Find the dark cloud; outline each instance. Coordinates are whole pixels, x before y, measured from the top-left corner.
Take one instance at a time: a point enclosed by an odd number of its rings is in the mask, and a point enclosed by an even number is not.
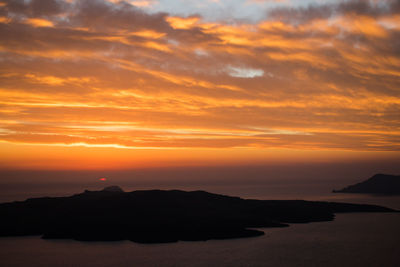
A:
[[[163,32],[171,28],[165,20],[167,13],[148,14],[136,7],[122,1],[115,4],[99,0],[80,0],[75,3],[73,9],[73,15],[69,17],[70,23],[74,25],[78,25],[82,27],[88,27],[97,30],[105,30],[109,29],[128,30],[152,29]]]
[[[393,0],[372,1],[364,0],[350,0],[348,1],[338,1],[338,3],[320,4],[311,4],[308,6],[303,8],[299,7],[295,8],[289,7],[281,7],[270,10],[267,13],[267,18],[271,20],[279,20],[294,24],[299,24],[306,23],[312,20],[321,19],[327,19],[331,17],[342,15],[363,15],[375,17],[377,16],[394,14],[399,12],[399,8],[400,6],[399,1]]]
[[[6,3],[6,8],[8,12],[29,17],[34,17],[51,16],[60,14],[64,12],[70,5],[64,1],[60,0],[32,0],[28,1],[20,0],[5,0],[4,3]]]

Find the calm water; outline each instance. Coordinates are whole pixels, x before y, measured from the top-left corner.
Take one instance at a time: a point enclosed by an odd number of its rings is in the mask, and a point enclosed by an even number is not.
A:
[[[227,240],[212,240],[204,242],[185,242],[145,245],[127,241],[121,242],[81,242],[69,240],[43,240],[38,237],[24,237],[0,238],[0,266],[152,266],[325,266],[399,266],[400,258],[400,214],[389,214],[368,213],[364,214],[338,214],[334,222],[328,222],[292,225],[288,228],[276,229],[262,229],[267,233],[263,237]],[[400,197],[390,197],[348,194],[331,194],[330,189],[340,187],[324,183],[296,184],[269,183],[262,185],[204,185],[200,188],[195,186],[180,187],[180,189],[191,190],[203,189],[212,192],[240,196],[246,198],[271,199],[298,199],[340,201],[344,202],[377,204],[400,209]],[[25,190],[8,188],[1,196],[1,201],[22,200],[30,196],[60,196],[84,191],[81,185],[53,185],[49,187],[35,187]],[[123,185],[125,190],[148,189],[145,185],[140,188]],[[97,184],[85,186],[92,190],[102,188]],[[162,189],[170,189],[165,185]]]
[[[400,216],[396,214],[354,214],[338,215],[335,221],[329,222],[293,225],[289,228],[273,229],[264,229],[266,233],[263,237],[228,240],[214,240],[202,242],[181,242],[169,244],[142,245],[127,241],[121,242],[86,242],[51,240],[43,240],[37,237],[0,238],[0,266],[135,266],[326,266],[399,266],[400,254],[399,240],[400,234]]]

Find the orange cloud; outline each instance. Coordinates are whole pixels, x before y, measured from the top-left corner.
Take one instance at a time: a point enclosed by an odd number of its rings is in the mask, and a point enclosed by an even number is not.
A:
[[[30,19],[26,19],[25,22],[26,23],[35,27],[54,27],[54,25],[52,21],[40,18],[28,18]]]
[[[175,29],[189,29],[194,27],[200,19],[197,17],[190,17],[186,18],[176,17],[171,16],[166,19],[169,24]]]
[[[0,23],[5,23],[6,24],[11,22],[11,19],[3,16],[0,16]]]
[[[335,13],[312,9],[280,10],[279,17],[271,15],[267,20],[251,23],[208,22],[197,16],[184,17],[149,13],[134,7],[122,9],[122,2],[107,3],[87,1],[83,7],[76,6],[77,10],[61,9],[55,11],[43,9],[39,15],[22,11],[15,16],[0,17],[0,49],[3,56],[0,68],[0,164],[40,168],[51,158],[54,169],[69,166],[98,168],[110,161],[108,168],[146,165],[205,164],[236,162],[260,162],[274,159],[274,153],[295,160],[300,160],[305,155],[317,160],[319,155],[342,153],[350,158],[364,154],[398,156],[400,132],[399,124],[400,104],[399,90],[400,58],[396,44],[399,14],[387,11],[364,13],[351,7],[338,5]],[[35,151],[41,151],[43,158],[35,159]]]

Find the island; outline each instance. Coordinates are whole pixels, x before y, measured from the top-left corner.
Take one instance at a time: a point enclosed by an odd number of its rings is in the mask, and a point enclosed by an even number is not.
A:
[[[161,190],[144,190],[125,192],[117,186],[112,186],[100,191],[90,191],[86,190],[82,193],[66,197],[52,197],[32,198],[24,201],[5,203],[0,203],[0,236],[12,236],[39,235],[46,239],[71,239],[83,241],[105,241],[128,240],[141,243],[155,243],[183,241],[189,241],[251,237],[263,235],[263,231],[253,228],[274,227],[286,227],[292,223],[305,223],[334,220],[335,213],[352,212],[398,212],[395,210],[381,206],[328,202],[321,202],[297,200],[265,200],[245,199],[201,191]]]
[[[400,175],[376,174],[365,181],[352,185],[346,187],[340,190],[333,190],[332,193],[361,193],[368,194],[391,195],[400,195]]]

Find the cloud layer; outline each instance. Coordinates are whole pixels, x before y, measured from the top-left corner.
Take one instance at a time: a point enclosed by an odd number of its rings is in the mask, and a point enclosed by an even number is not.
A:
[[[400,6],[398,1],[338,1],[334,4],[312,4],[306,7],[286,5],[265,10],[264,19],[252,23],[241,20],[228,22],[208,21],[198,14],[183,17],[149,10],[152,3],[144,1],[70,1],[52,0],[10,1],[0,0],[0,141],[4,143],[25,144],[108,146],[127,148],[178,149],[185,148],[236,148],[365,151],[400,151]]]

